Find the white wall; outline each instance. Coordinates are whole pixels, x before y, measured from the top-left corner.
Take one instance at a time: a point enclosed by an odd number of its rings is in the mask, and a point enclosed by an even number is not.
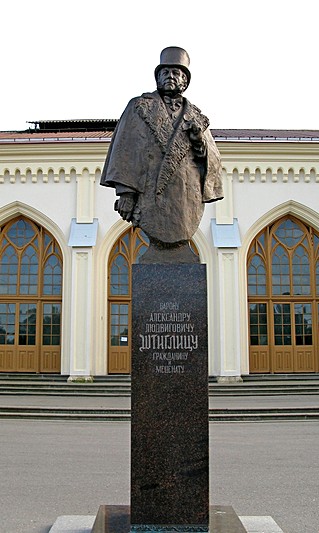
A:
[[[107,326],[107,259],[113,244],[127,226],[113,209],[115,194],[113,189],[100,186],[99,181],[109,143],[56,143],[54,147],[45,144],[0,146],[0,223],[21,212],[41,223],[58,239],[64,253],[63,317],[63,344],[62,371],[66,374],[73,370],[74,374],[85,373],[106,374]],[[200,228],[194,239],[199,249],[202,261],[208,266],[209,354],[210,373],[223,376],[248,373],[248,344],[246,266],[246,255],[251,238],[267,223],[283,213],[292,212],[319,229],[318,205],[319,179],[319,144],[285,143],[238,143],[224,142],[219,144],[223,163],[226,198],[222,202],[207,204]],[[99,222],[96,246],[80,252],[88,255],[90,261],[83,261],[79,272],[91,289],[83,291],[82,298],[89,304],[90,316],[82,314],[78,319],[79,323],[86,323],[89,330],[89,340],[81,356],[81,368],[76,367],[75,340],[70,334],[72,322],[76,316],[72,310],[72,302],[77,302],[77,312],[81,312],[81,305],[74,292],[77,286],[72,277],[72,270],[76,273],[74,262],[78,255],[67,246],[72,218],[77,218],[80,223],[86,223],[96,217]],[[216,250],[213,246],[210,224],[212,218],[223,224],[230,224],[237,217],[243,246],[238,250]],[[227,325],[228,305],[233,301],[239,308],[232,315],[232,326]]]

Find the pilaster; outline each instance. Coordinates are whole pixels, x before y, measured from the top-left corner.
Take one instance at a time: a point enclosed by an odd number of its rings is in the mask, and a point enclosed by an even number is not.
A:
[[[232,187],[233,177],[232,172],[227,172],[223,168],[223,182],[224,200],[216,202],[216,224],[232,224],[234,215],[233,212],[233,185]]]
[[[237,219],[233,219],[233,224],[219,224],[213,219],[211,223],[212,236],[216,252],[215,254],[216,262],[215,269],[216,279],[214,297],[215,295],[215,316],[219,317],[218,321],[214,324],[214,335],[215,339],[214,348],[214,363],[213,372],[221,381],[239,379],[241,375],[241,355],[240,332],[240,313],[239,290],[239,268],[238,249],[241,245],[238,223]]]
[[[71,331],[70,354],[70,377],[82,376],[86,377],[90,375],[91,365],[92,341],[92,315],[93,311],[92,304],[92,276],[93,252],[92,248],[72,248],[72,290],[71,318],[70,325]]]
[[[95,175],[91,173],[91,175],[87,169],[84,169],[81,175],[77,175],[77,210],[76,217],[77,223],[92,223],[94,215],[94,191]]]
[[[240,377],[241,373],[240,342],[240,320],[238,276],[238,249],[219,248],[217,254],[219,279],[218,292],[219,316],[219,333],[217,336],[219,346],[216,346],[219,359],[217,366],[217,375],[221,377]]]

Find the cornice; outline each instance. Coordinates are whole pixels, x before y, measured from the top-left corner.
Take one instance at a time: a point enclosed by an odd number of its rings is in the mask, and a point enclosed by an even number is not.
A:
[[[0,144],[0,161],[4,158],[22,158],[26,157],[44,160],[55,160],[61,158],[65,160],[93,157],[100,159],[101,157],[105,157],[109,146],[109,141],[98,142],[79,142],[57,143],[48,143],[48,142],[24,144],[20,143],[4,144]]]
[[[233,158],[244,155],[253,158],[263,156],[271,156],[272,158],[275,156],[285,156],[289,155],[302,156],[315,156],[319,159],[319,142],[314,143],[298,142],[248,142],[237,142],[217,141],[216,143],[221,154],[226,157],[230,156]]]
[[[24,182],[32,182],[32,183],[53,181],[54,182],[69,182],[74,180],[78,175],[82,175],[84,170],[97,177],[104,163],[110,142],[105,141],[99,143],[93,142],[77,143],[38,143],[23,145],[25,144],[4,144],[0,145],[0,184],[7,182],[13,183]]]
[[[98,179],[109,147],[109,140],[98,142],[49,142],[22,144],[24,143],[0,144],[0,184],[8,182],[12,183],[27,182],[37,183],[42,181],[69,182],[86,171]],[[286,142],[278,141],[274,142],[228,141],[216,141],[226,175],[239,182],[292,181],[319,182],[319,142],[299,142],[292,141]]]
[[[291,182],[319,182],[319,143],[293,142],[225,142],[216,143],[220,151],[223,168],[227,176],[231,177],[232,181],[245,182],[282,182],[286,183]]]
[[[42,142],[25,144],[21,143],[0,144],[0,158],[19,158],[28,157],[37,159],[48,160],[63,158],[63,160],[79,159],[84,157],[97,158],[105,157],[109,146],[109,140],[104,140],[100,142],[66,142],[56,143]],[[282,157],[286,155],[317,157],[319,160],[319,142],[305,143],[307,142],[268,142],[262,141],[258,142],[244,141],[246,142],[220,141],[215,141],[222,157],[234,159],[244,156],[254,158],[262,156],[264,157],[269,156],[272,158],[275,156]]]

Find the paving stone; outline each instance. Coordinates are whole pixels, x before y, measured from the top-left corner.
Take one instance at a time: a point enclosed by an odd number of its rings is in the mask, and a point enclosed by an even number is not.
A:
[[[58,517],[51,529],[49,533],[91,533],[92,528],[95,520],[95,516],[67,515]]]
[[[247,533],[284,533],[280,527],[276,523],[271,516],[241,516],[239,517],[247,531]]]

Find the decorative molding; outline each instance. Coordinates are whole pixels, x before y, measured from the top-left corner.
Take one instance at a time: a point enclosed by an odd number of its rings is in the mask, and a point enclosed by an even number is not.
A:
[[[243,183],[295,183],[319,183],[319,161],[317,168],[313,166],[313,162],[306,167],[302,167],[298,166],[292,167],[291,163],[284,167],[275,165],[271,167],[259,164],[259,166],[243,166],[237,165],[233,167],[227,167],[227,163],[223,162],[227,178],[234,182]]]
[[[218,143],[224,169],[234,182],[244,183],[266,183],[270,182],[275,183],[280,182],[284,183],[293,182],[307,183],[312,182],[319,183],[319,143],[295,142],[260,142],[256,143],[246,142],[233,143],[229,142]]]
[[[234,260],[234,253],[224,252],[222,248],[219,252],[221,254],[223,262],[233,262]]]
[[[22,181],[22,183],[36,183],[40,181],[45,182],[52,181],[56,183],[69,183],[72,169],[74,172],[74,177],[82,174],[84,169],[87,169],[89,173],[99,179],[100,174],[104,164],[105,159],[109,146],[109,141],[99,143],[81,142],[59,143],[55,145],[43,142],[28,144],[17,143],[13,144],[0,144],[0,185],[7,182],[14,183]]]
[[[69,183],[77,180],[88,172],[93,181],[99,181],[101,173],[101,166],[88,166],[82,167],[72,164],[68,167],[61,167],[61,163],[57,161],[57,165],[48,167],[35,165],[30,168],[29,162],[24,166],[7,168],[8,166],[0,171],[0,184],[11,183],[30,183],[34,184],[39,183]]]

